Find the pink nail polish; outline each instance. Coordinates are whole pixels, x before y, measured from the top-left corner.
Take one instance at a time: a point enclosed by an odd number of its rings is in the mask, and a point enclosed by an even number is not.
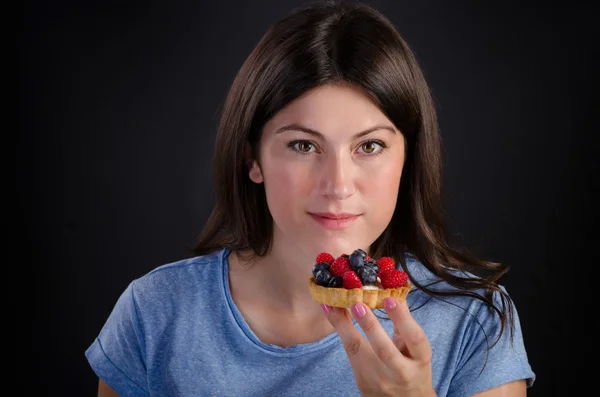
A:
[[[363,317],[366,313],[366,311],[363,305],[361,304],[354,304],[352,307],[352,311],[355,317],[359,319]]]
[[[386,310],[390,310],[395,308],[397,304],[396,300],[392,298],[385,298],[384,301],[384,306]]]
[[[329,306],[324,304],[321,304],[321,307],[325,314],[327,314],[331,313],[333,309]]]

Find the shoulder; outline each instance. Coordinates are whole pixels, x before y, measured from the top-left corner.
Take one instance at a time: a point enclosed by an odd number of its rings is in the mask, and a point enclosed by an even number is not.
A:
[[[447,383],[448,395],[472,395],[491,388],[517,380],[526,379],[526,386],[531,386],[536,378],[529,364],[517,308],[504,285],[498,284],[490,297],[485,288],[462,289],[452,285],[428,269],[415,256],[407,256],[407,269],[414,281],[429,290],[414,288],[407,298],[413,317],[424,330],[434,351],[432,366],[435,380]],[[474,274],[445,268],[447,273],[468,280],[482,279]],[[444,378],[447,373],[452,374],[450,379]]]
[[[506,289],[503,285],[497,285],[498,290],[493,292],[490,298],[485,288],[463,289],[451,284],[425,267],[417,257],[407,254],[406,258],[407,270],[411,277],[419,287],[415,286],[409,295],[414,307],[427,307],[424,311],[435,318],[455,321],[461,318],[467,323],[480,321],[484,318],[488,320],[495,317],[499,320],[497,315],[490,316],[494,311],[494,307],[500,310],[505,307],[509,312],[514,306]],[[468,280],[480,280],[481,278],[474,274],[446,268],[448,274]]]
[[[407,270],[413,280],[414,280],[421,286],[425,287],[429,290],[449,295],[456,293],[464,293],[473,299],[478,300],[475,295],[480,296],[484,296],[486,292],[485,288],[463,289],[456,286],[452,285],[441,277],[430,270],[414,255],[408,254],[406,256]],[[455,269],[445,268],[445,272],[449,275],[460,278],[464,280],[481,280],[482,278],[470,272],[462,272]],[[508,295],[506,289],[503,285],[499,284],[497,286],[504,294]]]
[[[163,304],[192,295],[200,295],[218,289],[222,281],[222,274],[227,253],[227,249],[221,249],[205,255],[188,258],[165,264],[156,268],[139,278],[132,281],[130,286],[135,300],[141,303],[151,301],[153,305]]]
[[[407,268],[411,275],[417,283],[426,288],[413,288],[407,299],[413,316],[428,334],[433,335],[446,343],[456,343],[463,348],[487,346],[491,347],[501,340],[507,347],[514,340],[516,344],[522,344],[519,319],[517,309],[506,289],[503,285],[497,285],[495,290],[490,294],[485,288],[463,289],[452,285],[427,269],[420,261],[413,257],[407,261]],[[448,273],[464,279],[476,280],[479,276],[469,273],[465,273],[447,269]],[[504,349],[500,346],[497,351]]]
[[[208,254],[179,260],[159,266],[134,281],[138,288],[158,283],[169,283],[175,281],[179,281],[188,280],[190,276],[194,277],[198,275],[209,274],[217,272],[221,269],[223,260],[226,260],[226,249],[221,249]]]

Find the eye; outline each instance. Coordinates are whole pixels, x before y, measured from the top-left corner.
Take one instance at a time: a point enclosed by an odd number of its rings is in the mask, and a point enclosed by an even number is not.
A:
[[[380,152],[385,148],[385,144],[383,142],[372,140],[374,141],[369,141],[365,142],[360,145],[359,149],[361,149],[363,153],[370,155],[374,154],[378,154]]]
[[[315,148],[314,144],[308,141],[293,141],[288,144],[289,147],[293,150],[299,153],[303,154],[307,154],[313,152]]]

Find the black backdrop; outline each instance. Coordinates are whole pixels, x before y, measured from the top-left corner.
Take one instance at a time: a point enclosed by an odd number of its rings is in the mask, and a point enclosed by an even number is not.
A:
[[[51,395],[95,395],[97,379],[85,360],[84,351],[96,336],[122,290],[133,279],[160,265],[187,256],[212,207],[211,155],[220,107],[237,69],[268,26],[301,1],[153,2],[23,2],[17,36],[20,94],[16,160],[18,205],[21,268],[30,271],[25,293],[35,299],[22,310],[29,326],[27,356],[20,355],[35,381],[21,384],[24,391],[37,386]],[[487,258],[507,263],[513,268],[503,282],[517,304],[531,365],[538,377],[530,396],[574,395],[591,376],[592,326],[591,272],[597,261],[598,234],[593,228],[598,219],[592,196],[598,192],[598,165],[593,140],[598,131],[594,57],[598,56],[592,9],[572,2],[539,8],[528,2],[432,1],[389,1],[370,2],[392,18],[417,54],[433,90],[438,108],[445,155],[445,196],[452,240]]]

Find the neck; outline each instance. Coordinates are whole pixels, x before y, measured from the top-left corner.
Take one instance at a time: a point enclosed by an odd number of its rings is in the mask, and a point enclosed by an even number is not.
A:
[[[308,281],[314,264],[314,258],[306,256],[298,250],[289,249],[295,245],[274,241],[271,251],[251,264],[243,260],[238,253],[232,252],[230,256],[230,276],[232,283],[232,288],[236,289],[239,294],[247,296],[246,292],[254,296],[255,301],[261,301],[276,310],[284,310],[294,316],[317,315],[322,316],[320,307],[312,298],[308,285]]]
[[[231,272],[232,278],[239,278],[244,283],[236,283],[237,290],[252,290],[256,300],[263,300],[271,306],[275,306],[292,312],[303,311],[316,308],[321,310],[311,296],[308,286],[308,280],[311,274],[312,265],[309,259],[303,260],[281,257],[273,253],[259,259],[251,265],[243,261],[235,252],[230,256]]]

